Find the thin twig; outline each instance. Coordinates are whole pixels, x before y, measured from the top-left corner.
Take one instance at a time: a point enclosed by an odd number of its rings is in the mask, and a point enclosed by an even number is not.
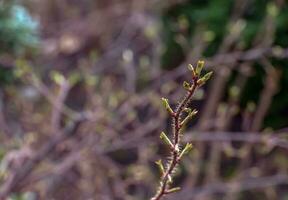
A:
[[[151,198],[154,200],[158,200],[167,193],[166,192],[168,186],[168,182],[169,176],[171,176],[175,168],[179,161],[179,155],[180,153],[178,149],[179,149],[179,138],[181,126],[180,127],[181,119],[181,114],[182,114],[185,107],[189,102],[197,87],[197,79],[194,79],[194,81],[192,89],[187,92],[187,94],[176,110],[176,114],[173,117],[174,124],[173,128],[174,135],[173,133],[174,140],[174,144],[173,142],[174,147],[173,151],[171,153],[172,160],[170,162],[164,175],[161,180],[159,192],[157,193],[155,197]]]
[[[83,117],[75,121],[71,122],[71,124],[67,125],[63,131],[63,133],[53,137],[38,151],[35,155],[20,168],[15,171],[11,175],[2,185],[0,189],[0,199],[4,199],[8,197],[10,193],[11,193],[16,190],[23,180],[25,180],[39,163],[44,160],[47,156],[56,146],[64,141],[68,138],[76,134],[81,123],[87,119]]]
[[[164,142],[168,144],[170,148],[171,159],[166,168],[164,169],[161,161],[157,162],[157,164],[162,174],[161,180],[160,181],[160,185],[155,196],[150,200],[159,200],[165,195],[177,191],[181,188],[178,187],[170,189],[170,185],[172,182],[172,176],[174,171],[175,171],[178,164],[183,155],[189,151],[192,147],[192,145],[188,143],[182,151],[180,151],[180,134],[181,130],[185,124],[198,112],[194,110],[192,112],[191,109],[187,108],[188,104],[192,99],[193,94],[195,93],[196,89],[205,83],[211,76],[212,72],[208,73],[200,79],[200,74],[202,69],[204,65],[204,61],[199,61],[197,64],[196,70],[194,70],[193,66],[189,64],[189,68],[192,72],[192,86],[186,82],[183,83],[183,87],[188,91],[177,107],[175,111],[173,111],[169,104],[167,99],[162,99],[164,105],[166,109],[171,116],[173,120],[172,126],[173,130],[173,139],[172,143],[163,131],[159,137],[164,140]],[[186,116],[183,120],[182,116],[184,112],[188,112],[188,116]]]

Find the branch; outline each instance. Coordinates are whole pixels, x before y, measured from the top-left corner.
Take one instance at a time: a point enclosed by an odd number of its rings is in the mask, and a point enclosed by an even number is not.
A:
[[[20,168],[19,168],[14,172],[11,175],[2,185],[0,189],[0,199],[5,199],[13,192],[17,190],[19,186],[31,173],[38,164],[46,158],[48,154],[54,150],[57,145],[63,142],[70,137],[76,134],[80,125],[85,119],[85,117],[83,116],[74,121],[67,125],[62,134],[57,135],[51,138],[38,152]]]
[[[172,126],[173,132],[173,141],[171,142],[169,138],[165,134],[163,131],[160,136],[164,141],[169,146],[170,150],[171,161],[167,165],[166,170],[164,171],[160,181],[160,185],[156,194],[151,200],[159,200],[165,195],[179,190],[179,188],[170,188],[170,184],[172,183],[172,179],[173,173],[176,169],[177,166],[184,154],[188,153],[192,149],[192,145],[188,143],[182,151],[181,153],[180,148],[181,143],[180,138],[180,134],[181,130],[190,118],[196,114],[196,110],[192,112],[190,108],[186,108],[192,99],[193,94],[195,93],[196,89],[202,85],[211,77],[212,73],[210,72],[206,74],[201,78],[200,77],[201,72],[204,66],[204,61],[198,61],[195,71],[192,65],[188,67],[192,74],[192,87],[186,80],[183,84],[183,87],[187,90],[186,94],[180,102],[175,111],[173,111],[169,104],[167,99],[161,98],[165,108],[172,118],[173,120]],[[182,115],[188,111],[188,119],[186,118],[182,119]],[[156,162],[162,171],[162,165],[160,161]]]
[[[192,188],[187,188],[177,195],[173,196],[174,198],[171,199],[183,199],[184,196],[185,198],[186,199],[191,199],[189,200],[195,199],[200,196],[202,197],[216,193],[225,193],[228,191],[238,191],[238,192],[252,189],[269,187],[282,184],[288,184],[288,176],[285,174],[278,174],[274,175],[265,177],[249,178],[242,179],[242,180],[218,183],[204,185],[204,186],[191,189]]]

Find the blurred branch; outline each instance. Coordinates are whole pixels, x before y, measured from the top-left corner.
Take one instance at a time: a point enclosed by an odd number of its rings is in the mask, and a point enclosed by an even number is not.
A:
[[[6,121],[4,112],[4,108],[5,104],[3,103],[5,103],[3,97],[4,97],[2,89],[0,87],[0,126],[2,130],[1,129],[1,133],[2,131],[6,134],[5,135],[9,137],[10,135],[11,137],[11,131]]]
[[[61,115],[63,111],[64,103],[65,100],[70,88],[70,84],[69,84],[68,80],[64,79],[62,83],[60,84],[59,93],[57,97],[56,96],[55,100],[53,104],[53,107],[51,119],[51,124],[52,132],[58,132],[60,128]]]
[[[208,184],[201,187],[198,187],[193,189],[189,188],[183,189],[184,190],[176,195],[173,195],[171,199],[189,199],[193,200],[203,196],[210,195],[216,193],[226,193],[227,191],[234,190],[239,192],[241,191],[250,190],[258,188],[264,188],[282,184],[288,184],[288,178],[287,174],[276,174],[276,175],[264,177],[251,178],[246,178],[242,180],[238,181],[234,181],[223,183]]]
[[[266,75],[266,79],[264,85],[264,87],[261,93],[259,101],[257,105],[258,105],[251,127],[251,131],[258,131],[261,129],[262,123],[264,119],[272,101],[274,95],[277,93],[278,89],[278,80],[280,79],[280,75],[279,71],[276,70],[267,59],[262,59],[261,62],[265,67]]]
[[[286,139],[281,138],[278,136],[274,136],[272,133],[271,135],[261,134],[258,132],[194,132],[190,134],[188,132],[184,137],[185,142],[186,141],[204,141],[219,142],[217,141],[237,142],[258,143],[263,144],[274,147],[278,146],[279,147],[286,149],[288,149],[288,140]]]
[[[35,87],[38,92],[42,94],[53,107],[53,111],[54,118],[57,116],[57,118],[60,114],[64,114],[68,117],[72,119],[73,119],[73,117],[78,115],[78,113],[74,111],[62,103],[60,102],[66,99],[65,98],[67,95],[68,91],[70,88],[71,87],[68,82],[63,84],[64,85],[60,86],[62,91],[61,91],[59,96],[57,97],[56,97],[52,94],[50,90],[42,81],[42,80],[33,74],[32,73],[32,77],[33,77],[31,81],[32,86]],[[61,105],[62,105],[62,107],[58,107]],[[53,119],[53,120],[57,120],[55,119]],[[56,101],[54,100],[57,99]]]
[[[207,64],[207,69],[208,69],[212,68],[216,70],[218,69],[214,66],[222,67],[223,65],[227,65],[227,67],[233,68],[237,66],[238,65],[232,66],[231,64],[239,62],[248,61],[254,61],[256,60],[264,57],[269,58],[282,58],[280,59],[288,58],[288,48],[284,49],[283,49],[279,47],[271,47],[269,48],[256,48],[245,51],[237,51],[226,53],[218,54],[210,58],[205,59],[205,60]],[[171,71],[167,72],[162,72],[162,74],[159,74],[155,79],[151,80],[151,83],[150,87],[154,88],[158,88],[162,85],[160,84],[169,80],[174,80],[181,76],[185,75],[184,65],[185,66],[192,62],[188,60],[189,61],[186,61],[175,69]]]
[[[35,167],[43,160],[47,158],[47,155],[53,151],[57,145],[61,143],[70,137],[76,134],[81,123],[85,121],[87,117],[83,116],[67,125],[61,134],[52,137],[35,155],[22,166],[19,167],[16,171],[12,172],[10,176],[5,180],[0,189],[0,199],[3,199],[8,197],[10,193],[11,193],[19,189],[18,187],[25,178],[28,177]]]
[[[271,135],[261,134],[258,132],[187,132],[183,139],[184,142],[198,141],[201,142],[240,142],[256,144],[261,144],[266,145],[269,147],[279,147],[284,149],[288,149],[288,140],[272,134]],[[128,149],[134,147],[146,146],[147,144],[151,144],[151,142],[155,141],[155,137],[137,138],[139,137],[131,137],[129,140],[116,142],[113,146],[105,148],[104,152],[112,152],[121,149]]]

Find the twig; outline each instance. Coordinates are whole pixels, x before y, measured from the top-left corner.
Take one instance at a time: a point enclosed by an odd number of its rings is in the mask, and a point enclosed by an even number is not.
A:
[[[163,103],[166,109],[171,116],[173,120],[172,126],[173,130],[173,142],[168,138],[164,132],[161,133],[160,137],[170,148],[171,160],[168,164],[165,170],[162,164],[162,161],[160,160],[156,162],[162,174],[161,180],[160,181],[160,185],[156,194],[151,200],[160,200],[164,195],[178,191],[180,188],[178,187],[174,188],[170,188],[170,184],[172,183],[172,177],[173,173],[176,169],[177,165],[183,156],[185,154],[189,152],[192,148],[192,144],[187,143],[184,149],[180,151],[180,133],[182,129],[186,124],[197,112],[196,110],[191,111],[191,109],[187,107],[192,98],[193,95],[197,88],[205,83],[210,77],[212,73],[210,72],[205,75],[200,79],[200,74],[202,69],[204,65],[204,61],[198,61],[197,66],[195,71],[193,65],[189,65],[190,69],[192,72],[192,86],[186,82],[183,83],[183,87],[188,91],[185,96],[179,104],[175,111],[173,111],[169,104],[167,99],[162,98]],[[183,120],[182,115],[187,111],[187,116]]]
[[[258,131],[261,129],[262,123],[272,101],[273,97],[277,92],[278,88],[278,82],[280,74],[279,73],[271,64],[267,59],[262,59],[261,62],[265,67],[266,73],[267,74],[263,90],[262,90],[260,98],[253,122],[251,126],[251,131]]]
[[[200,133],[193,132],[195,133],[190,133],[185,136],[184,136],[183,140],[185,141],[189,141],[194,140],[192,141],[219,142],[241,142],[255,144],[263,144],[268,146],[266,147],[279,147],[284,149],[288,149],[288,140],[280,137],[281,136],[275,136],[275,134],[265,135],[267,134],[261,134],[258,132],[198,132]]]
[[[30,175],[30,174],[37,165],[43,160],[47,157],[47,156],[56,146],[75,134],[76,134],[80,125],[85,119],[85,117],[82,117],[68,125],[63,131],[63,133],[51,138],[43,147],[43,148],[38,151],[35,155],[20,168],[11,174],[11,175],[2,185],[0,189],[0,199],[4,199],[8,197],[10,193],[16,190],[17,190],[17,188],[26,177]]]
[[[64,102],[69,91],[70,87],[70,86],[69,82],[65,79],[61,82],[59,90],[59,94],[57,96],[53,105],[53,107],[51,119],[51,127],[53,132],[58,132],[60,128],[61,115],[63,112],[62,108],[64,107]]]

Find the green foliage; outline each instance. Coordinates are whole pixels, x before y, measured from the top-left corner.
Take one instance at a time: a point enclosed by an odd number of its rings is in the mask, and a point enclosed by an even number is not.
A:
[[[3,67],[2,69],[0,65],[0,67],[0,87],[3,84],[12,82],[14,76],[13,75],[13,71],[10,69],[5,68]]]
[[[192,49],[197,45],[198,40],[194,40],[198,31],[202,34],[206,47],[203,52],[203,56],[210,57],[216,55],[220,48],[223,41],[228,34],[235,29],[239,29],[240,33],[239,37],[233,46],[234,51],[243,51],[258,47],[257,38],[261,33],[265,31],[263,25],[268,16],[271,17],[275,26],[275,34],[272,46],[282,48],[287,48],[288,44],[288,7],[287,3],[283,3],[281,6],[277,7],[274,1],[270,0],[258,0],[248,1],[243,13],[238,20],[230,22],[235,13],[234,9],[236,1],[218,0],[207,1],[191,0],[184,3],[171,7],[163,15],[163,27],[165,50],[162,56],[162,67],[166,69],[174,68],[184,61],[187,56],[184,52],[186,47],[177,39],[181,36],[181,40]],[[263,127],[271,127],[275,129],[280,128],[285,126],[282,116],[288,114],[283,110],[287,110],[288,96],[286,87],[288,83],[288,65],[287,59],[270,59],[269,61],[278,68],[281,74],[281,78],[278,92],[275,96],[268,114],[265,119]],[[248,80],[241,96],[241,109],[245,109],[246,105],[251,101],[257,103],[262,90],[264,86],[266,74],[263,70],[264,66],[260,63],[252,63],[253,67],[253,74]],[[234,76],[230,78],[234,81]],[[228,82],[227,87],[232,82]]]
[[[29,15],[27,11],[23,6],[14,3],[8,2],[10,3],[2,3],[0,10],[0,54],[6,53],[20,55],[24,53],[27,48],[35,47],[38,41],[37,34],[37,22]]]
[[[36,195],[35,197],[34,193],[30,192],[26,192],[22,194],[15,194],[11,195],[9,199],[7,200],[34,200],[36,199]]]
[[[38,42],[37,29],[38,25],[36,21],[31,17],[26,9],[22,6],[17,4],[13,1],[5,1],[0,3],[0,85],[11,83],[14,78],[11,66],[7,67],[1,63],[1,56],[3,55],[7,56],[11,59],[19,56],[23,56],[27,51],[32,52],[37,46]],[[14,63],[9,63],[12,65]]]

